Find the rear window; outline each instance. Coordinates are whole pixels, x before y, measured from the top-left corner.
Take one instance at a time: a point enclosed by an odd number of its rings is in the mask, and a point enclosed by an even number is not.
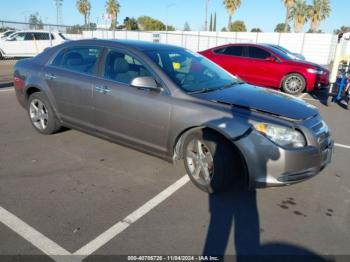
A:
[[[50,40],[50,36],[49,33],[34,33],[34,36],[35,40],[40,40],[38,41],[43,40]],[[51,39],[54,39],[54,37],[51,33]]]
[[[235,56],[243,56],[243,46],[230,46],[222,48],[221,48],[214,50],[215,53],[228,55]]]
[[[101,48],[95,47],[75,47],[73,48],[69,48],[62,51],[57,55],[51,64],[58,67],[72,71],[88,74],[92,74],[96,63],[101,51]]]

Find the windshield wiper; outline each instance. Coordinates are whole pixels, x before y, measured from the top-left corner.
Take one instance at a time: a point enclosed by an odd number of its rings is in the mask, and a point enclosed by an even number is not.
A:
[[[246,83],[242,81],[234,81],[236,82],[231,82],[225,85],[213,88],[203,88],[199,90],[191,92],[188,92],[188,94],[194,94],[205,93],[221,90],[232,87],[233,86],[238,85]]]
[[[194,94],[205,93],[212,92],[218,90],[217,88],[204,88],[202,89],[190,92],[187,93],[189,94]]]

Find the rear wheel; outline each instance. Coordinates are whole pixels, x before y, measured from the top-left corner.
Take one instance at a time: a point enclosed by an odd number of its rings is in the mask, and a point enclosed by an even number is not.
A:
[[[184,142],[183,150],[184,162],[187,173],[194,184],[203,191],[210,193],[215,193],[223,191],[228,187],[232,185],[232,181],[236,181],[236,179],[234,180],[235,173],[237,166],[237,158],[235,158],[233,147],[224,137],[212,131],[203,130],[199,130],[192,133],[187,136]]]
[[[282,85],[282,90],[288,94],[294,95],[298,95],[302,93],[305,90],[306,86],[306,82],[304,78],[304,77],[299,74],[298,74],[295,73],[287,75],[283,80]]]
[[[29,117],[34,128],[39,132],[43,134],[51,134],[55,133],[60,130],[61,126],[59,121],[54,112],[48,100],[44,94],[40,92],[37,92],[32,94],[29,98],[28,105],[28,111]]]

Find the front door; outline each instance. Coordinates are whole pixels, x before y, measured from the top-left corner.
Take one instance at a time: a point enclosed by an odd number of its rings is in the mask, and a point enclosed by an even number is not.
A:
[[[162,154],[167,151],[167,141],[171,108],[170,98],[167,92],[160,92],[137,88],[130,86],[131,82],[135,77],[144,76],[153,76],[143,63],[132,55],[119,50],[111,49],[107,49],[105,56],[103,69],[101,73],[102,79],[95,84],[94,93],[95,119],[96,129],[109,137],[126,143],[131,145]]]

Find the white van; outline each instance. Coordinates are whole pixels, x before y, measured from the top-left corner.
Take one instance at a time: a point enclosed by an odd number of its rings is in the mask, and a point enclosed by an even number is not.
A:
[[[45,49],[49,47],[57,45],[67,40],[62,33],[45,31],[40,30],[40,31],[35,30],[31,31],[28,30],[24,31],[19,31],[14,33],[10,35],[5,39],[0,39],[0,57],[8,58],[13,57],[31,57],[35,56],[40,53]]]

